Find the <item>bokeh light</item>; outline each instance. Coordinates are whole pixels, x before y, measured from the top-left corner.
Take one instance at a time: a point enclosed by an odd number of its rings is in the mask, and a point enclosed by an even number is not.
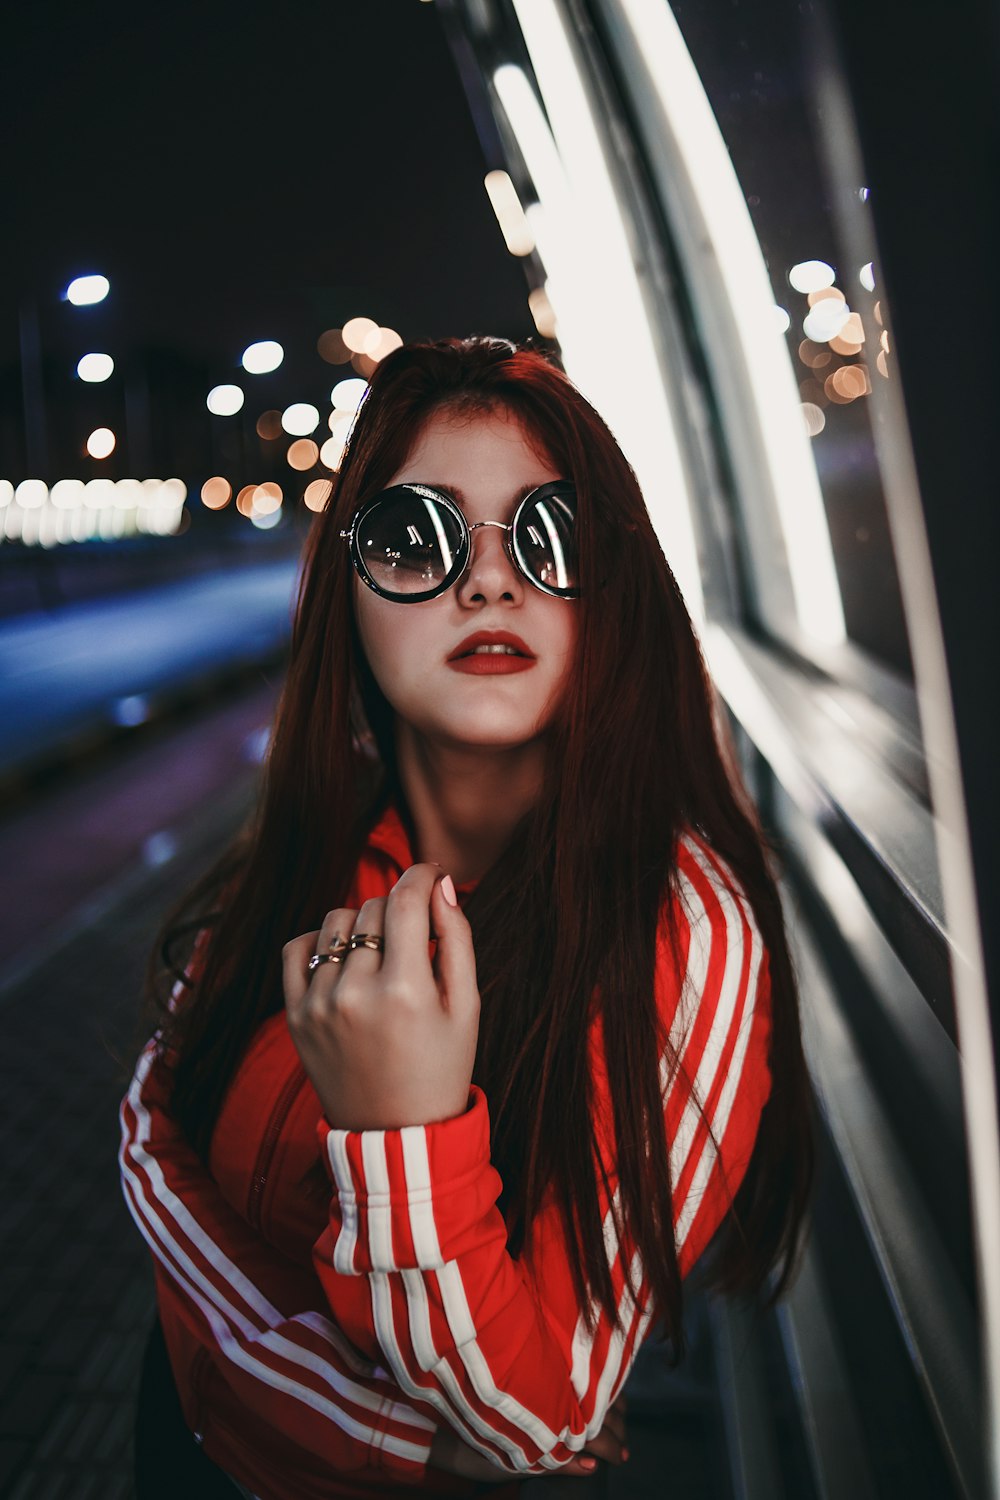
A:
[[[818,380],[810,378],[802,381],[799,385],[799,393],[802,403],[810,403],[821,407],[826,405],[828,400],[822,386]]]
[[[222,476],[213,476],[205,481],[201,489],[201,500],[206,507],[212,510],[220,510],[227,505],[232,495],[232,488],[228,480]]]
[[[353,353],[350,363],[358,375],[367,380],[374,374],[378,362],[365,353]]]
[[[65,294],[66,300],[77,306],[92,305],[101,301],[108,295],[111,287],[107,277],[99,274],[88,274],[74,279],[67,286]]]
[[[96,512],[113,505],[114,491],[113,483],[106,479],[94,479],[87,482],[84,487],[83,500],[86,507]],[[152,481],[157,491],[159,487],[158,481]]]
[[[257,514],[264,515],[272,514],[281,507],[283,500],[282,488],[271,480],[257,485],[252,492],[252,512]]]
[[[52,487],[50,494],[50,503],[57,508],[69,511],[80,507],[84,502],[84,482],[78,479],[63,479],[56,482]]]
[[[542,287],[536,287],[528,294],[528,305],[537,331],[540,336],[545,338],[554,339],[557,333],[557,323],[554,310],[546,289]]]
[[[88,383],[102,383],[110,377],[114,370],[114,360],[109,354],[97,352],[92,352],[82,356],[77,365],[76,372],[78,378]]]
[[[110,428],[100,427],[90,433],[86,442],[86,451],[92,457],[100,460],[109,457],[116,447],[116,438],[114,433]]]
[[[284,355],[283,347],[276,341],[264,340],[250,344],[244,351],[241,357],[241,365],[249,374],[266,374],[278,368],[282,362]]]
[[[319,448],[316,442],[308,438],[302,438],[296,440],[290,445],[286,455],[289,466],[298,471],[306,471],[315,466],[319,458]]]
[[[345,451],[345,445],[335,437],[331,437],[320,448],[320,460],[329,470],[338,471]]]
[[[831,401],[841,404],[847,404],[870,392],[870,383],[865,369],[862,365],[853,364],[840,367],[827,378],[824,387]]]
[[[267,530],[279,524],[281,517],[281,508],[279,507],[272,511],[263,512],[255,508],[251,510],[250,517],[251,522],[256,528]]]
[[[323,360],[331,364],[343,364],[349,362],[352,351],[346,346],[340,328],[328,330],[321,335],[317,342],[317,350]]]
[[[357,411],[368,388],[367,382],[356,377],[341,380],[333,387],[330,398],[334,407],[341,411],[353,414]]]
[[[811,368],[820,368],[830,363],[832,356],[827,346],[807,339],[799,343],[798,352],[801,361]]]
[[[851,315],[850,310],[846,303],[831,299],[819,302],[812,308],[803,321],[802,328],[807,337],[814,342],[823,343],[838,335]]]
[[[256,431],[259,437],[266,441],[272,441],[282,436],[283,431],[281,412],[275,409],[271,409],[262,413],[258,418],[256,424]]]
[[[142,502],[143,492],[140,482],[134,479],[126,478],[117,481],[114,485],[114,505],[121,510],[133,510]]]
[[[48,488],[44,481],[36,479],[25,479],[18,484],[14,493],[15,502],[25,510],[38,508],[44,505],[48,498]]]
[[[346,444],[355,419],[355,413],[336,409],[329,415],[328,424],[332,436],[342,444]]]
[[[303,495],[303,500],[307,508],[314,512],[318,513],[324,510],[332,492],[333,486],[331,481],[324,479],[315,479],[307,485]]]
[[[787,310],[779,305],[775,305],[774,311],[777,324],[780,332],[785,333],[790,327],[791,323],[791,319]]]
[[[207,408],[213,415],[222,416],[229,416],[234,415],[240,411],[244,404],[244,392],[239,386],[232,384],[223,384],[215,387],[210,391],[206,399]]]
[[[345,346],[355,354],[364,352],[366,342],[371,335],[378,332],[379,326],[371,318],[359,316],[350,319],[344,324],[341,334]]]
[[[803,293],[813,292],[832,285],[836,278],[836,273],[828,263],[820,260],[810,260],[794,264],[788,272],[788,279],[791,286],[796,290]]]
[[[831,300],[846,302],[846,296],[837,286],[829,286],[809,293],[806,300],[811,308],[823,300]]]
[[[361,355],[378,362],[403,344],[403,340],[400,334],[391,328],[380,327],[366,339]]]
[[[868,262],[859,270],[859,280],[861,285],[869,292],[873,292],[875,287],[874,267],[872,262]]]
[[[254,492],[257,486],[252,483],[243,487],[238,493],[235,502],[237,511],[242,515],[249,517],[252,509]]]
[[[535,249],[535,241],[518,194],[508,173],[502,170],[492,170],[485,175],[484,184],[508,250],[513,255],[521,257],[529,255]]]
[[[307,436],[312,433],[319,424],[320,416],[318,409],[310,403],[292,403],[281,413],[281,425],[285,432],[293,436]]]

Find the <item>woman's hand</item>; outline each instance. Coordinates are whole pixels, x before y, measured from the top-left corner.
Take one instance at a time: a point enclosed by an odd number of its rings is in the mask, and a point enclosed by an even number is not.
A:
[[[417,863],[404,873],[388,897],[366,901],[359,912],[342,908],[329,912],[320,931],[296,938],[283,949],[284,988],[290,1034],[331,1126],[357,1130],[435,1123],[463,1113],[467,1106],[478,1035],[479,1003],[471,929],[460,909],[445,898],[440,866]],[[342,963],[326,963],[308,973],[311,954],[324,952],[353,932],[382,935],[384,952],[360,947],[346,954]],[[432,932],[438,942],[433,964],[428,950]]]
[[[619,1394],[607,1413],[600,1433],[586,1444],[581,1454],[552,1474],[586,1477],[596,1472],[599,1458],[616,1465],[628,1460],[625,1431],[626,1401],[624,1394]],[[487,1458],[463,1442],[451,1428],[440,1427],[434,1438],[429,1459],[429,1465],[481,1482],[506,1483],[514,1477],[507,1471],[500,1469]]]

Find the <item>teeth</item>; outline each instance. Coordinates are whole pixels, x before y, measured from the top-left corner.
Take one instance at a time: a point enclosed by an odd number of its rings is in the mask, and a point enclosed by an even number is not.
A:
[[[473,651],[467,654],[498,654],[519,655],[516,649],[504,644],[489,644],[477,646]]]

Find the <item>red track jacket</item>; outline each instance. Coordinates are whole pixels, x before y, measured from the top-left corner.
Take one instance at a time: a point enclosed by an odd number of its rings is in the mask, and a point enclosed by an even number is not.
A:
[[[187,1421],[212,1459],[263,1500],[325,1500],[418,1490],[469,1495],[477,1486],[426,1467],[432,1437],[443,1422],[513,1476],[557,1470],[598,1433],[654,1315],[642,1271],[638,1307],[628,1298],[623,1250],[602,1188],[606,1250],[620,1297],[620,1327],[603,1317],[589,1330],[575,1297],[561,1220],[554,1207],[539,1214],[521,1256],[512,1259],[497,1199],[502,1184],[491,1162],[488,1101],[475,1087],[466,1113],[445,1123],[357,1133],[328,1127],[298,1058],[282,1011],[261,1025],[229,1089],[205,1167],[182,1135],[170,1114],[171,1064],[154,1038],[143,1052],[122,1108],[121,1170],[126,1201],[154,1256],[160,1316]],[[759,929],[735,873],[692,831],[680,843],[685,970],[678,975],[665,942],[658,949],[657,996],[682,1066],[665,1083],[665,1127],[670,1146],[677,1246],[682,1274],[688,1273],[721,1222],[747,1167],[769,1086],[769,968]],[[370,835],[347,905],[387,892],[412,860],[403,827],[391,809]],[[600,1120],[609,1101],[597,1027],[591,1049]],[[303,1186],[316,1176],[317,1142],[332,1185],[329,1205]]]

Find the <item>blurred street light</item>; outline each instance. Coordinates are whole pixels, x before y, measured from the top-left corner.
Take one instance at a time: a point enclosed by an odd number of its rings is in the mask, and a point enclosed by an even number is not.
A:
[[[244,393],[240,387],[232,384],[224,384],[215,387],[210,391],[206,400],[207,409],[214,415],[223,416],[233,416],[240,411],[244,403]]]
[[[109,355],[104,353],[92,352],[82,356],[78,362],[76,370],[78,378],[88,383],[101,383],[109,379],[114,370],[114,359]]]
[[[241,360],[243,368],[250,374],[265,374],[277,369],[282,362],[284,355],[283,347],[275,341],[265,340],[253,343],[244,350]]]
[[[92,305],[104,300],[110,289],[110,283],[105,276],[98,274],[89,274],[76,278],[70,282],[64,295],[67,300],[77,306]]]

